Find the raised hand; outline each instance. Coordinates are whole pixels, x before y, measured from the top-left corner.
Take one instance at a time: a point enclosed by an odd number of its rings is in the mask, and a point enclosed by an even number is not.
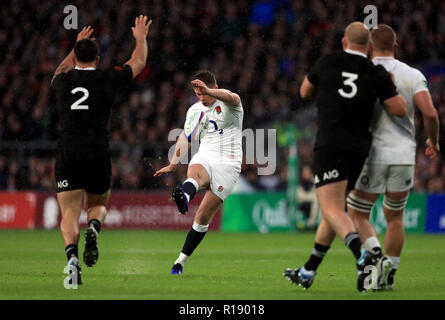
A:
[[[196,80],[192,80],[191,83],[194,87],[199,89],[202,94],[207,94],[209,90],[209,89],[206,84],[202,81],[198,79],[194,79]]]
[[[176,170],[176,166],[172,164],[167,165],[169,166],[164,167],[157,171],[156,172],[153,176],[156,177],[160,176],[164,174],[174,172]]]
[[[90,27],[92,26],[86,26],[81,30],[77,36],[77,40],[75,41],[79,41],[81,40],[90,38],[90,37],[93,32],[95,30]],[[94,38],[93,39],[94,41]]]
[[[139,17],[136,17],[134,27],[131,28],[133,33],[133,36],[137,39],[144,39],[147,37],[150,27],[152,20],[148,20],[147,16],[140,15]]]

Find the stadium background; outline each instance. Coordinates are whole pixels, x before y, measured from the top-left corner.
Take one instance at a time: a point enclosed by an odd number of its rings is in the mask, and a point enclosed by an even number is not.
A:
[[[128,60],[134,45],[130,30],[134,17],[140,13],[148,14],[153,21],[148,40],[149,48],[148,65],[132,85],[119,91],[113,109],[110,129],[113,160],[112,191],[167,191],[185,178],[186,166],[182,166],[174,175],[152,178],[153,172],[168,163],[167,153],[173,142],[166,141],[170,130],[182,127],[187,109],[196,99],[189,85],[188,77],[195,69],[206,68],[214,71],[221,87],[230,89],[240,94],[245,109],[244,128],[278,128],[277,168],[273,175],[257,176],[258,164],[243,164],[240,191],[257,192],[278,192],[287,190],[288,148],[283,144],[282,129],[290,122],[298,128],[298,152],[299,168],[310,167],[316,124],[313,103],[303,102],[298,93],[301,81],[317,57],[341,49],[341,39],[344,28],[351,21],[364,19],[363,7],[374,3],[379,10],[379,23],[388,23],[397,31],[399,48],[397,58],[420,69],[427,78],[433,99],[441,120],[441,146],[445,135],[445,3],[441,1],[301,1],[279,0],[249,1],[110,1],[99,1],[73,1],[79,12],[79,26],[93,25],[94,35],[101,47],[101,68],[119,65]],[[71,49],[77,32],[63,29],[63,1],[2,1],[0,15],[0,190],[9,193],[20,191],[54,192],[54,156],[57,133],[57,118],[49,85],[55,68]],[[425,138],[421,118],[417,113],[416,122],[418,148],[414,191],[419,193],[438,194],[445,192],[444,147],[441,158],[432,161],[424,156]],[[311,189],[311,181],[303,181],[302,186]]]
[[[213,1],[208,0],[160,1],[72,1],[4,0],[0,8],[0,299],[312,299],[444,299],[443,266],[445,260],[442,235],[431,235],[424,232],[445,232],[445,168],[444,164],[445,92],[445,3],[441,1],[352,1],[315,0]],[[290,184],[294,191],[308,190],[313,195],[310,169],[315,130],[315,105],[300,100],[298,92],[303,77],[318,56],[341,49],[340,42],[345,25],[355,20],[364,20],[363,7],[375,4],[379,11],[379,22],[390,24],[398,33],[398,58],[420,69],[427,76],[434,103],[440,114],[442,157],[432,162],[424,156],[423,124],[417,113],[416,123],[418,147],[414,192],[409,199],[404,222],[408,232],[395,291],[358,295],[355,287],[356,273],[351,256],[341,241],[335,241],[313,287],[308,291],[299,290],[282,278],[284,267],[294,267],[306,260],[313,243],[313,232],[294,232],[298,227],[307,227],[305,212],[310,209],[301,202],[293,221],[289,218],[287,186],[292,163],[299,163],[299,186]],[[68,4],[76,5],[79,16],[79,26],[92,25],[101,48],[101,68],[119,65],[128,60],[134,45],[130,29],[136,15],[145,13],[154,20],[148,40],[149,54],[147,67],[133,84],[119,91],[113,108],[111,127],[113,174],[112,197],[104,231],[100,236],[101,259],[95,268],[83,268],[84,286],[78,290],[65,290],[63,283],[64,252],[58,224],[60,217],[56,200],[53,170],[57,131],[54,101],[49,86],[55,68],[72,48],[77,31],[63,29],[63,8]],[[196,101],[188,82],[189,75],[198,68],[209,68],[215,72],[220,85],[240,94],[245,110],[244,129],[277,129],[278,154],[275,174],[267,176],[257,176],[258,164],[243,164],[239,190],[245,192],[229,196],[222,214],[217,215],[211,225],[212,230],[189,262],[182,278],[172,277],[169,272],[194,215],[179,215],[169,198],[171,186],[185,179],[186,165],[173,174],[154,180],[152,173],[167,163],[167,152],[173,143],[167,140],[169,130],[182,127],[187,107]],[[298,128],[298,159],[292,159],[287,141],[289,124]],[[379,232],[385,230],[379,203],[372,218]],[[218,229],[229,231],[288,231],[263,234],[256,232],[213,232]],[[198,207],[200,194],[192,205],[191,214]],[[81,221],[84,227],[86,218],[82,214]],[[161,311],[175,313],[175,308]],[[143,230],[127,230],[135,226]]]

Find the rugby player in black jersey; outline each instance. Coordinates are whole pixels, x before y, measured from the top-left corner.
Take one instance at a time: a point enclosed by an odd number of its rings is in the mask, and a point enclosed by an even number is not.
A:
[[[404,116],[406,112],[406,103],[402,96],[398,95],[390,75],[382,66],[376,66],[367,57],[370,33],[363,23],[355,22],[346,27],[342,42],[344,51],[327,55],[319,58],[303,81],[300,91],[302,99],[314,98],[317,106],[318,127],[314,151],[314,180],[317,196],[322,213],[322,219],[316,233],[315,244],[311,256],[305,265],[297,269],[286,269],[284,275],[289,279],[305,288],[311,287],[318,267],[337,234],[343,240],[355,256],[358,275],[358,289],[363,291],[364,273],[365,266],[375,264],[379,257],[369,256],[361,253],[361,242],[353,223],[345,211],[345,203],[347,192],[353,189],[368,154],[372,138],[369,128],[376,100],[380,99],[387,112],[399,116]]]
[[[78,35],[74,48],[58,67],[51,81],[51,86],[57,101],[57,110],[60,121],[60,129],[55,166],[57,197],[62,217],[60,227],[65,246],[65,252],[67,257],[71,284],[81,284],[81,270],[78,258],[79,220],[83,203],[88,216],[88,227],[85,232],[85,248],[83,256],[84,262],[87,266],[92,266],[97,262],[99,254],[97,244],[97,238],[106,214],[106,207],[110,198],[111,176],[111,167],[108,125],[113,101],[118,88],[131,82],[145,68],[148,51],[146,39],[151,23],[145,15],[135,18],[135,25],[131,29],[137,44],[130,58],[124,65],[104,70],[98,69],[99,59],[99,48],[94,38],[90,39],[94,29],[85,26]]]

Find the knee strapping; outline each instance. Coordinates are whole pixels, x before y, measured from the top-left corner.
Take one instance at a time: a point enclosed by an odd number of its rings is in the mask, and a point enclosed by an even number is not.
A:
[[[402,210],[405,208],[408,198],[408,196],[402,199],[398,200],[394,200],[390,199],[385,195],[383,201],[383,207],[390,210],[397,211]]]
[[[357,211],[364,213],[370,213],[374,204],[373,202],[363,199],[354,194],[350,193],[347,198],[346,201],[347,205]]]

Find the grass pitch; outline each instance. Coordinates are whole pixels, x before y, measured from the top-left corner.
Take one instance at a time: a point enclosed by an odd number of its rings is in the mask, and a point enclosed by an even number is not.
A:
[[[88,268],[82,264],[83,284],[76,289],[66,290],[63,285],[66,258],[60,232],[39,230],[31,231],[0,231],[0,299],[90,299],[205,300],[251,300],[338,299],[445,299],[445,283],[443,279],[445,267],[445,235],[419,235],[407,234],[405,245],[396,279],[395,291],[362,293],[356,292],[356,273],[353,256],[340,240],[336,240],[320,268],[312,287],[305,291],[285,279],[282,274],[286,267],[298,267],[306,261],[312,249],[314,238],[314,233],[284,233],[262,234],[209,232],[186,264],[183,275],[170,275],[170,268],[181,250],[187,231],[116,231],[104,229],[99,236],[100,257],[96,267]],[[79,256],[83,255],[83,231],[79,248]]]

